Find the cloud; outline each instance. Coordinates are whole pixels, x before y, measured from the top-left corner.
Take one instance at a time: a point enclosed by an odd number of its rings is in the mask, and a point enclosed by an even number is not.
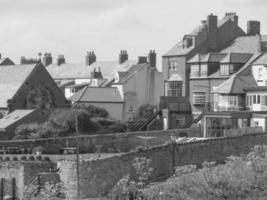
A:
[[[224,4],[230,6],[235,6],[250,7],[250,6],[255,7],[267,5],[267,1],[265,0],[225,0]]]

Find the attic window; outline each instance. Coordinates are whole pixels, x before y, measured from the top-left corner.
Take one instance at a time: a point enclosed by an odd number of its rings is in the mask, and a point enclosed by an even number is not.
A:
[[[192,38],[187,38],[187,48],[191,46],[192,46],[193,41]]]

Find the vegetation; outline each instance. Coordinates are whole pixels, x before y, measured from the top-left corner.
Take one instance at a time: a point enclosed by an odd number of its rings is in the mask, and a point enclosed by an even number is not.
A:
[[[139,199],[152,200],[232,200],[262,200],[266,199],[267,191],[267,146],[255,146],[249,154],[240,157],[232,156],[225,161],[225,164],[217,165],[213,162],[204,162],[201,169],[199,169],[193,165],[180,167],[176,168],[175,174],[170,178],[164,182],[147,185],[146,184],[150,175],[153,170],[150,166],[151,160],[144,158],[137,158],[133,164],[139,177],[137,182],[128,175],[119,181],[112,191],[112,195],[109,196],[109,199],[118,200],[131,199],[135,200]]]
[[[153,114],[155,106],[148,104],[145,104],[141,105],[138,109],[137,115],[138,119],[140,116],[141,118],[149,116],[152,114]]]

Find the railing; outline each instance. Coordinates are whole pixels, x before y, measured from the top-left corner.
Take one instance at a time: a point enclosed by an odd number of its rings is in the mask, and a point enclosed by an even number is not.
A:
[[[224,111],[239,111],[247,109],[245,107],[233,106],[219,106],[219,105],[213,110],[215,111],[219,111],[217,112]]]
[[[33,177],[31,181],[30,182],[30,183],[25,191],[25,193],[28,198],[31,198],[37,196],[37,195],[40,191],[40,178],[38,174],[37,176]]]

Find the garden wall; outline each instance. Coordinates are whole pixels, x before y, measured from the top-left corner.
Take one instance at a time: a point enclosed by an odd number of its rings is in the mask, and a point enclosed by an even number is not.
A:
[[[122,177],[128,174],[135,175],[132,163],[135,157],[146,157],[151,159],[154,170],[151,180],[166,177],[172,173],[173,163],[178,166],[193,164],[199,165],[205,161],[214,161],[221,162],[231,155],[247,154],[253,146],[259,144],[267,144],[267,134],[253,134],[243,136],[224,138],[219,138],[182,144],[168,144],[152,148],[146,151],[136,152],[131,152],[105,159],[100,158],[96,160],[86,161],[81,161],[80,168],[80,192],[82,198],[86,198],[102,196],[106,195]],[[58,166],[60,169],[60,176],[61,180],[65,186],[65,191],[68,197],[76,199],[75,198],[77,194],[76,185],[76,166],[74,161],[59,161]]]
[[[109,152],[109,149],[122,152],[127,152],[134,149],[138,146],[145,146],[145,139],[140,138],[137,136],[148,136],[154,138],[147,140],[147,146],[154,146],[161,145],[165,143],[170,140],[170,135],[174,133],[178,136],[181,133],[186,133],[192,137],[200,137],[200,130],[199,126],[194,128],[182,129],[162,131],[148,131],[136,132],[122,133],[110,134],[88,135],[83,135],[79,137],[79,140],[81,153],[91,153],[93,149],[98,148],[100,152]],[[19,140],[0,141],[0,147],[4,148],[11,147],[19,147],[20,149],[24,149],[30,152],[37,147],[42,147],[43,153],[56,154],[60,153],[60,149],[67,147],[75,147],[76,143],[76,139],[73,135],[73,137],[63,137],[43,139]]]

